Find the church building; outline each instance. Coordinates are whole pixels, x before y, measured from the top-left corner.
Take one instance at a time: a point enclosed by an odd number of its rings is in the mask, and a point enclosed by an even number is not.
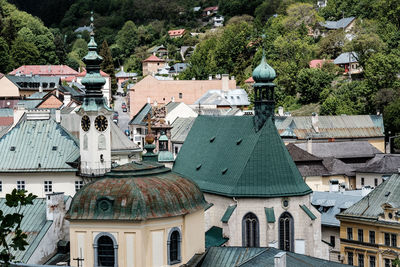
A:
[[[255,116],[198,116],[175,162],[173,171],[191,179],[198,184],[210,206],[205,213],[206,244],[211,246],[224,243],[228,246],[263,247],[273,247],[283,250],[328,259],[328,246],[321,242],[321,215],[311,204],[310,199],[312,191],[303,180],[301,175],[286,148],[274,124],[274,80],[276,76],[274,69],[268,65],[264,54],[261,63],[253,72],[255,99]],[[210,235],[216,244],[210,244],[206,238]]]

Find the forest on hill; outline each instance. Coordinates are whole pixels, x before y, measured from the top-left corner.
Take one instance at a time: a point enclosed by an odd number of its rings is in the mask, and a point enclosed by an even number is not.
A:
[[[209,75],[228,73],[235,76],[239,84],[245,88],[244,81],[251,76],[252,69],[260,62],[262,46],[265,50],[268,62],[277,72],[276,102],[287,110],[296,112],[304,107],[311,107],[320,114],[367,114],[384,113],[386,132],[400,133],[400,90],[399,86],[400,60],[400,3],[396,0],[328,0],[326,8],[318,8],[315,0],[253,0],[249,1],[233,0],[79,0],[41,1],[40,6],[32,0],[0,0],[0,72],[7,72],[21,64],[67,64],[76,69],[84,63],[80,60],[87,52],[88,31],[79,34],[73,31],[80,26],[89,25],[90,11],[94,10],[96,41],[101,47],[100,52],[106,59],[103,69],[111,72],[123,65],[127,71],[141,73],[141,61],[149,55],[149,48],[163,44],[168,50],[171,64],[183,61],[178,51],[181,46],[197,46],[193,54],[187,61],[189,68],[180,75],[179,79],[207,79]],[[309,62],[314,59],[332,60],[344,52],[356,53],[358,62],[363,71],[357,75],[343,75],[343,71],[332,64],[325,64],[320,68],[309,68]],[[323,36],[312,34],[322,29],[320,23],[352,16],[356,18],[354,26],[349,33],[342,29],[326,31]],[[201,13],[202,8],[219,5],[219,13],[225,17],[225,26],[214,30]],[[187,34],[180,38],[170,38],[167,31],[184,27],[189,32],[200,33],[194,36]],[[199,11],[194,11],[193,7],[200,7]],[[20,11],[13,4],[27,12]]]

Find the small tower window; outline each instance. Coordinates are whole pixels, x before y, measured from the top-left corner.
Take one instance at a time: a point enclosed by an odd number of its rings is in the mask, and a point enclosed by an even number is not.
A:
[[[175,227],[174,226],[169,233],[167,244],[168,254],[168,265],[173,265],[181,262],[181,232],[179,228]]]
[[[95,259],[94,266],[96,267],[100,266],[107,267],[118,267],[118,245],[114,236],[108,233],[102,232],[97,235],[94,241],[93,248],[94,246],[94,261]]]

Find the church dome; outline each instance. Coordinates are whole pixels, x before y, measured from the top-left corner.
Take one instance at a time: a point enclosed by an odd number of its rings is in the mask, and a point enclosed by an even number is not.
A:
[[[97,180],[84,186],[73,198],[67,217],[72,220],[121,220],[140,221],[151,219],[183,215],[197,211],[204,208],[206,204],[203,194],[195,183],[173,172],[161,164],[154,162],[132,162],[115,168],[102,179]]]
[[[268,82],[272,82],[276,77],[276,73],[274,69],[266,62],[264,50],[261,62],[254,70],[252,74],[253,78],[255,82],[263,83],[263,82],[267,83]]]

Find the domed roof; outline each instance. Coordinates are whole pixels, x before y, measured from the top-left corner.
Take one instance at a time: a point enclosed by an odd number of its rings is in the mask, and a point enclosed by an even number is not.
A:
[[[93,219],[100,220],[127,220],[140,221],[150,219],[184,215],[204,208],[206,204],[203,194],[195,183],[173,172],[169,169],[164,167],[164,165],[153,162],[132,162],[115,168],[102,179],[95,181],[84,186],[74,197],[67,215],[70,220],[89,220]]]
[[[264,50],[261,62],[254,70],[252,75],[255,82],[262,82],[260,83],[267,82],[271,82],[275,79],[276,75],[276,73],[274,69],[266,62],[265,55]]]
[[[174,161],[174,157],[172,153],[173,152],[167,151],[159,151],[158,156],[158,162],[172,162]]]

